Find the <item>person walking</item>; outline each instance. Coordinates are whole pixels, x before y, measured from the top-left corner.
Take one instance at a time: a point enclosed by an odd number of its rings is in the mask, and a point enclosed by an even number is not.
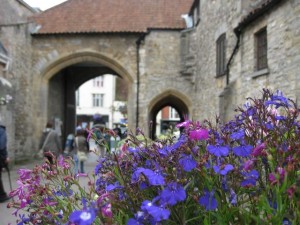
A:
[[[88,153],[89,152],[88,145],[85,135],[85,131],[83,129],[79,129],[78,131],[77,129],[77,134],[75,138],[75,148],[77,152],[77,155],[80,166],[80,173],[84,173],[84,163],[87,159]]]
[[[41,149],[44,154],[44,158],[45,156],[51,165],[52,163],[53,165],[54,161],[53,157],[58,158],[59,155],[63,153],[62,151],[62,147],[59,135],[57,133],[53,128],[53,124],[51,122],[47,122],[45,130],[43,132],[42,136],[40,140],[39,149]]]
[[[93,125],[92,130],[97,140],[96,142],[94,139],[95,138],[90,138],[89,141],[89,147],[90,151],[95,151],[96,149],[97,155],[98,153],[100,157],[104,157],[105,156],[107,140],[107,136],[105,134],[105,128],[106,130],[105,122],[103,118],[100,114],[95,114],[93,117]],[[108,141],[110,144],[110,139]]]
[[[0,203],[4,202],[10,199],[10,198],[5,191],[3,186],[2,177],[2,169],[6,168],[9,161],[9,159],[7,149],[7,137],[6,128],[4,125],[0,125]]]

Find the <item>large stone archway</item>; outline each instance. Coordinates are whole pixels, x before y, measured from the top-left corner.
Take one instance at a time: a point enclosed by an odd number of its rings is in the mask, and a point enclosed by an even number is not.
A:
[[[48,120],[53,120],[53,118],[60,118],[63,122],[62,137],[66,137],[68,133],[74,133],[76,125],[75,119],[76,115],[75,92],[79,86],[88,80],[101,75],[110,74],[120,77],[126,81],[128,85],[128,124],[131,129],[134,127],[134,100],[134,93],[132,92],[133,78],[119,62],[97,52],[89,51],[83,51],[59,57],[56,59],[51,61],[44,66],[40,75],[36,82],[38,87],[37,91],[39,98],[38,102],[40,102],[40,118],[39,126],[43,126]]]

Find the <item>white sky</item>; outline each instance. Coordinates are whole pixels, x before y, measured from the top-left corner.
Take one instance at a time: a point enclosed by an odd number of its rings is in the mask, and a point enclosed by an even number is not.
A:
[[[42,9],[40,10],[45,10],[56,5],[66,1],[68,0],[24,0],[26,3],[32,7],[36,7]]]

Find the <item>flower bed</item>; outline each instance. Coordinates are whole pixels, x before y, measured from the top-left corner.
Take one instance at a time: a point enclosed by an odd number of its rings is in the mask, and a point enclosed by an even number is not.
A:
[[[107,156],[100,159],[90,180],[88,188],[81,187],[77,179],[85,174],[72,174],[70,167],[72,163],[69,159],[60,158],[50,171],[48,163],[31,170],[21,170],[18,182],[20,187],[10,193],[20,201],[8,204],[18,209],[16,215],[23,211],[30,212],[25,216],[20,216],[20,224],[78,224],[82,225],[93,224],[256,224],[300,224],[300,170],[299,166],[300,150],[300,124],[298,120],[299,112],[295,102],[283,96],[281,92],[272,93],[268,90],[263,90],[261,99],[249,98],[246,104],[236,110],[237,114],[234,119],[223,125],[217,120],[213,123],[209,121],[198,122],[188,120],[178,125],[182,132],[178,140],[172,139],[150,141],[138,130],[140,136],[130,135],[118,153],[107,151]]]

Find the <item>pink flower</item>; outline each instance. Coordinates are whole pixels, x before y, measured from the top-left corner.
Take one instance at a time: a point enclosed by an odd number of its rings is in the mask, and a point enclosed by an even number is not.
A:
[[[101,212],[104,217],[112,218],[113,214],[112,216],[111,204],[109,203],[107,204],[103,207],[101,208]]]
[[[191,125],[191,121],[189,120],[187,120],[183,122],[176,125],[177,128],[181,128],[182,127],[186,128],[189,127],[190,123]]]
[[[256,157],[257,156],[263,155],[263,150],[264,150],[266,146],[265,147],[265,143],[262,143],[260,144],[253,149],[252,154],[252,155]]]
[[[269,179],[271,183],[271,185],[273,185],[277,183],[277,181],[276,176],[272,173],[269,174]]]
[[[198,130],[194,130],[189,133],[189,135],[190,139],[195,140],[206,140],[210,137],[209,136],[208,130],[204,129],[196,129]]]
[[[292,198],[296,190],[297,189],[295,185],[291,186],[291,187],[287,189],[287,193],[290,199],[291,198]]]

